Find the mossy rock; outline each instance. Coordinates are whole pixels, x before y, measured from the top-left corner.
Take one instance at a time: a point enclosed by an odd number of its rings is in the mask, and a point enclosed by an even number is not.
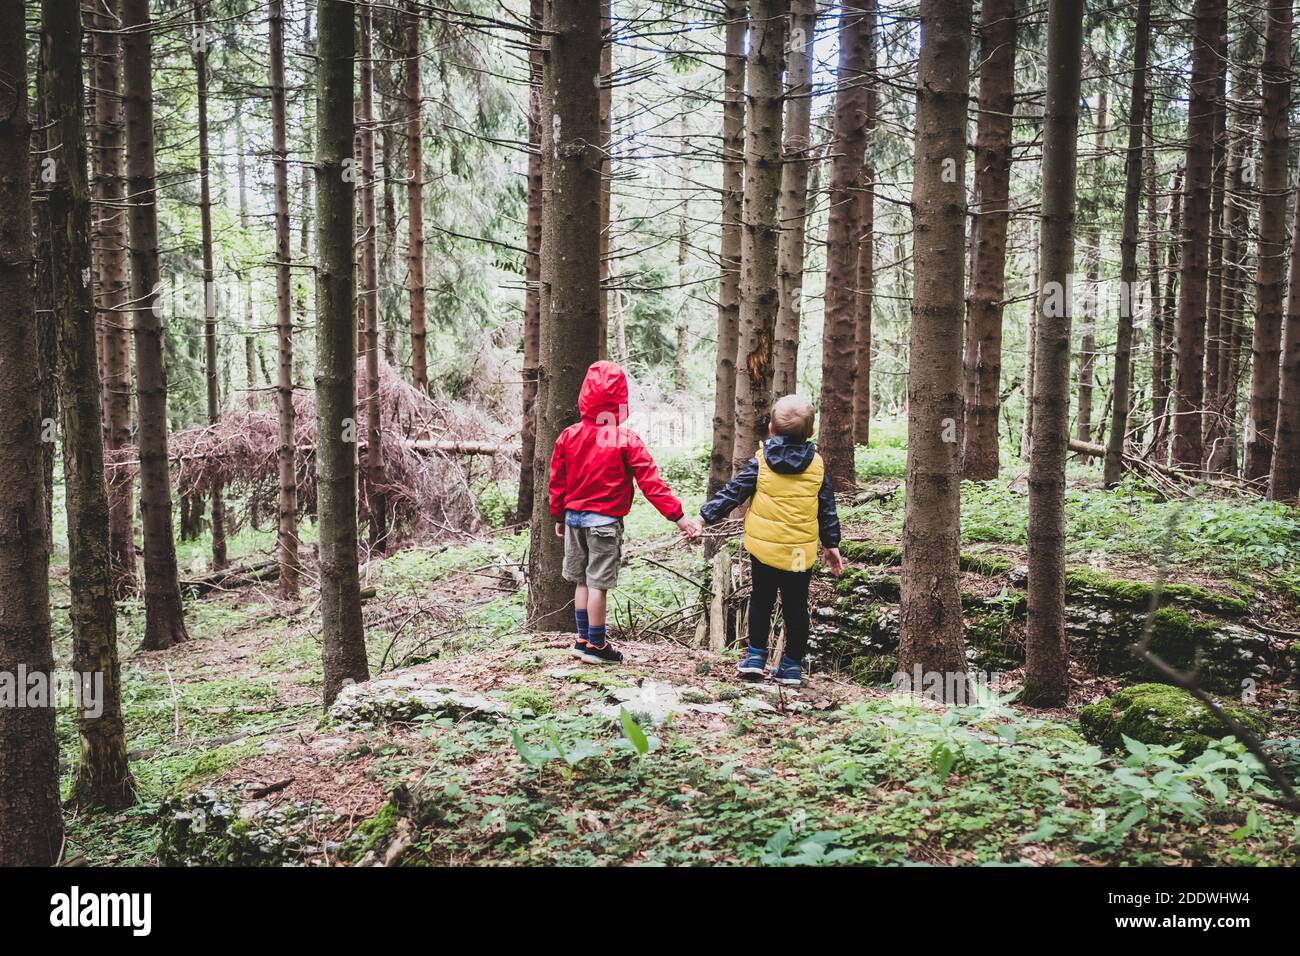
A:
[[[265,801],[241,802],[237,796],[211,789],[204,789],[191,794],[173,797],[163,802],[159,810],[158,859],[163,866],[280,866],[296,864],[310,850],[303,836],[306,821],[315,811],[313,807],[295,804],[272,807]]]
[[[504,697],[512,712],[530,712],[535,716],[542,716],[553,712],[554,704],[551,695],[537,688],[524,686],[515,688],[506,693]]]
[[[1213,741],[1231,735],[1210,710],[1182,689],[1166,684],[1144,683],[1132,686],[1081,709],[1079,715],[1080,730],[1086,739],[1109,750],[1122,750],[1124,735],[1143,743],[1169,746],[1181,745],[1183,759],[1192,758],[1202,753]],[[1224,708],[1232,717],[1257,734],[1265,733],[1266,723],[1262,716],[1236,708]]]
[[[893,567],[900,566],[903,560],[902,549],[893,545],[853,541],[843,541],[840,546],[841,553],[848,561],[873,565]],[[960,556],[960,569],[988,576],[996,576],[1009,572],[1014,565],[1010,558],[997,554],[984,554],[972,552],[962,552]]]
[[[1143,611],[1149,609],[1155,589],[1153,583],[1120,578],[1091,569],[1080,568],[1068,570],[1066,577],[1067,596],[1089,594],[1109,599],[1132,610]],[[1174,605],[1227,617],[1242,617],[1250,611],[1249,602],[1243,598],[1218,594],[1195,585],[1179,583],[1168,583],[1161,588],[1160,606]]]
[[[842,541],[840,545],[841,553],[846,560],[854,562],[890,566],[899,566],[902,561],[902,550],[894,545],[879,545],[866,542],[848,541]]]

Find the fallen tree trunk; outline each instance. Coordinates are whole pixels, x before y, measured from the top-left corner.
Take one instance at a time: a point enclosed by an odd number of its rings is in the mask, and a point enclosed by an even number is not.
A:
[[[277,578],[279,573],[279,565],[275,558],[223,569],[192,579],[184,579],[180,582],[182,590],[190,592],[195,596],[200,596],[215,590],[224,590]]]

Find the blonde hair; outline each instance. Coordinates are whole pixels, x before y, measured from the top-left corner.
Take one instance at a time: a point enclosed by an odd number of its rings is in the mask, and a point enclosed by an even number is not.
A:
[[[806,441],[813,433],[815,415],[811,402],[802,396],[795,394],[790,394],[777,399],[773,406],[771,417],[772,429],[775,434],[797,441]]]

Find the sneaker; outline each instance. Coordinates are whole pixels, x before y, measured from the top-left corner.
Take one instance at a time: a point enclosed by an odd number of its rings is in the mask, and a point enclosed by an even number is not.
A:
[[[581,638],[578,638],[571,648],[571,654],[575,657],[581,658],[589,647],[590,646],[586,640]]]
[[[778,684],[797,687],[801,684],[801,664],[782,654],[779,665],[772,672],[772,680]]]
[[[760,680],[765,676],[768,653],[767,649],[749,646],[745,655],[738,665],[737,672],[742,679],[755,680]]]
[[[594,664],[618,664],[623,662],[624,658],[621,652],[617,651],[611,643],[607,641],[602,645],[598,646],[588,643],[580,656],[584,662]]]

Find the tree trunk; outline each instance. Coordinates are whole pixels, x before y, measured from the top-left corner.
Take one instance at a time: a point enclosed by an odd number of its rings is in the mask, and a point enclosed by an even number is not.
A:
[[[1107,485],[1116,485],[1122,477],[1124,448],[1128,424],[1130,396],[1133,313],[1137,296],[1137,270],[1139,213],[1142,195],[1144,119],[1146,105],[1150,7],[1150,0],[1138,0],[1134,37],[1133,68],[1128,117],[1128,142],[1125,160],[1125,192],[1121,244],[1121,286],[1115,355],[1111,428],[1104,465],[1104,480]]]
[[[673,376],[674,393],[682,397],[686,392],[688,384],[688,368],[690,333],[690,313],[691,293],[687,278],[687,264],[689,255],[688,224],[690,209],[689,196],[683,193],[678,216],[678,243],[675,280],[680,297],[675,322],[675,342]],[[689,136],[685,112],[679,117],[681,136],[681,142],[678,148],[679,180],[684,184],[690,181],[687,169],[687,158],[690,153]],[[606,350],[608,351],[608,321],[605,325]]]
[[[112,452],[131,445],[132,384],[128,305],[127,246],[123,172],[125,155],[122,116],[120,38],[116,31],[120,0],[105,0],[104,9],[94,16],[92,83],[95,89],[96,148],[100,177],[96,184],[95,241],[99,270],[97,306],[102,317],[104,379],[103,383],[106,448]],[[128,466],[115,467],[109,489],[109,518],[110,552],[116,594],[122,597],[134,590],[136,583],[136,556],[134,540],[134,471]]]
[[[746,68],[747,96],[743,206],[740,261],[742,265],[735,405],[735,439],[731,455],[733,471],[741,470],[766,434],[771,405],[773,374],[772,353],[777,305],[777,259],[780,225],[777,219],[782,163],[782,67],[789,0],[751,0],[749,57]]]
[[[974,210],[971,241],[972,258],[964,359],[964,393],[963,476],[978,481],[997,479],[999,469],[998,423],[1008,221],[1010,214],[1010,183],[1017,19],[1016,0],[985,0],[981,9],[979,75],[979,113],[975,147]]]
[[[816,0],[791,0],[789,54],[786,75],[786,110],[784,122],[784,158],[778,214],[781,229],[778,245],[778,309],[773,347],[773,396],[778,397],[798,391],[797,374],[810,160],[812,152],[811,133],[812,84],[811,77],[816,11]]]
[[[601,0],[601,47],[599,81],[599,146],[601,151],[600,262],[599,326],[597,340],[597,354],[599,359],[608,359],[607,329],[611,274],[612,155],[613,107],[614,40],[612,35],[613,25],[613,0]]]
[[[1034,365],[1037,333],[1039,329],[1039,290],[1041,286],[1039,279],[1039,230],[1031,225],[1030,244],[1030,262],[1034,271],[1034,280],[1029,288],[1034,297],[1027,328],[1024,332],[1024,420],[1021,424],[1021,459],[1027,462],[1031,459],[1031,451],[1034,447],[1034,406],[1035,370]]]
[[[357,557],[356,366],[353,308],[354,268],[352,249],[354,215],[353,166],[353,62],[356,55],[355,5],[345,0],[318,0],[317,100],[316,117],[316,173],[317,451],[319,554],[325,704],[328,708],[345,684],[368,680],[369,674],[363,630]]]
[[[1086,282],[1084,312],[1082,319],[1078,362],[1077,409],[1075,427],[1075,439],[1084,442],[1091,442],[1096,350],[1096,322],[1100,300],[1101,233],[1100,214],[1104,176],[1105,131],[1107,124],[1108,101],[1107,88],[1103,79],[1098,98],[1096,117],[1096,151],[1092,171],[1093,187],[1082,206],[1086,210],[1084,236],[1086,264]],[[1108,73],[1108,64],[1103,58],[1097,67],[1103,76]]]
[[[600,327],[600,222],[602,153],[598,146],[600,120],[599,91],[592,79],[598,75],[601,53],[601,7],[583,0],[550,0],[545,27],[550,41],[543,60],[542,147],[550,200],[543,223],[542,262],[543,302],[535,484],[529,563],[528,621],[541,631],[572,627],[572,591],[561,575],[563,543],[553,532],[548,500],[550,452],[560,431],[577,421],[577,398],[588,367],[597,358]]]
[[[1064,627],[1065,591],[1064,531],[1065,465],[1069,442],[1069,375],[1071,334],[1070,279],[1074,262],[1074,228],[1083,0],[1049,0],[1047,58],[1055,67],[1048,73],[1043,136],[1041,253],[1036,344],[1033,429],[1029,484],[1028,560],[1029,574],[1024,702],[1032,706],[1058,706],[1067,702],[1069,686],[1068,665]]]
[[[144,546],[146,624],[142,648],[160,651],[186,639],[174,541],[168,447],[167,392],[161,312],[158,296],[160,282],[154,141],[151,27],[147,0],[122,0],[124,114],[127,144],[126,168],[129,203],[129,248],[136,370],[141,499]]]
[[[361,153],[361,185],[359,196],[362,205],[360,251],[362,266],[361,300],[365,343],[366,471],[368,490],[367,500],[371,545],[381,552],[385,550],[388,534],[387,496],[384,489],[387,482],[381,438],[382,422],[379,373],[380,357],[375,156],[375,135],[373,105],[374,81],[373,35],[374,27],[373,5],[367,1],[359,7],[360,27],[358,123]]]
[[[1175,314],[1178,279],[1177,262],[1179,238],[1181,230],[1182,186],[1183,169],[1179,167],[1175,172],[1170,193],[1168,217],[1170,237],[1166,259],[1164,299],[1153,325],[1153,349],[1160,359],[1159,365],[1153,372],[1153,425],[1150,454],[1158,463],[1167,460],[1167,439],[1170,428],[1168,420],[1173,366],[1174,331],[1173,324]]]
[[[1225,471],[1235,440],[1234,417],[1235,391],[1228,379],[1229,357],[1241,308],[1245,274],[1241,260],[1244,247],[1244,214],[1250,191],[1245,170],[1249,160],[1246,155],[1253,137],[1253,109],[1259,24],[1252,19],[1242,19],[1239,29],[1239,46],[1235,56],[1232,120],[1226,131],[1227,151],[1224,200],[1220,212],[1220,274],[1218,303],[1211,315],[1211,328],[1207,330],[1206,383],[1206,412],[1203,438],[1207,472],[1213,474]]]
[[[194,0],[195,29],[198,37],[193,46],[193,57],[197,80],[198,143],[200,191],[200,223],[203,271],[204,330],[207,419],[209,425],[214,426],[220,421],[220,403],[218,389],[219,362],[213,256],[209,160],[208,85],[205,0]],[[220,570],[227,565],[227,553],[223,488],[220,479],[213,479],[209,489],[212,500],[211,529],[212,564],[213,570]]]
[[[1148,88],[1144,116],[1144,179],[1146,192],[1147,260],[1149,291],[1150,341],[1152,357],[1151,370],[1151,381],[1153,393],[1152,412],[1154,416],[1154,389],[1163,354],[1158,345],[1158,330],[1163,324],[1161,304],[1160,262],[1159,249],[1160,235],[1153,124],[1154,104],[1154,93]],[[1140,444],[1144,439],[1145,428],[1140,420],[1134,431],[1134,442]],[[1132,392],[1136,392],[1136,375],[1131,373],[1130,377],[1135,386]],[[1130,415],[1135,401],[1130,403]]]
[[[1286,224],[1289,194],[1289,107],[1291,92],[1292,32],[1293,14],[1291,4],[1271,0],[1268,4],[1262,82],[1259,229],[1255,319],[1252,344],[1252,365],[1243,478],[1261,482],[1270,474],[1275,443],[1279,396],[1283,294],[1287,243]]]
[[[1279,395],[1275,434],[1275,448],[1272,456],[1267,493],[1270,499],[1291,503],[1300,502],[1300,240],[1300,192],[1298,190],[1292,232],[1293,238],[1289,265],[1290,277],[1285,321],[1281,339],[1281,355],[1279,373]]]
[[[853,0],[840,9],[838,84],[833,121],[829,217],[826,242],[826,279],[822,360],[822,380],[818,448],[831,481],[838,491],[855,488],[853,449],[853,407],[856,354],[857,255],[860,242],[861,183],[863,174],[868,100],[866,74],[875,11],[867,0]]]
[[[725,32],[724,93],[722,124],[722,178],[719,299],[717,322],[717,353],[715,367],[715,397],[708,491],[712,495],[732,476],[732,456],[735,449],[737,370],[736,366],[739,342],[740,267],[744,168],[745,74],[745,54],[747,27],[747,0],[724,0],[726,21]]]
[[[277,452],[279,488],[277,539],[279,594],[286,600],[297,599],[299,571],[295,432],[294,385],[293,363],[294,359],[289,206],[288,188],[284,48],[284,0],[270,0],[269,59],[272,117],[272,143],[275,211],[277,338],[278,349],[276,392],[279,442]]]
[[[11,3],[0,5],[0,171],[0,294],[0,401],[7,412],[0,419],[0,507],[6,517],[0,526],[0,673],[16,675],[21,668],[53,678],[48,581],[49,552],[43,482],[40,395],[32,386],[32,371],[37,365],[37,325],[32,266],[34,259],[30,165],[31,127],[28,117],[24,5]],[[0,707],[0,866],[49,866],[58,859],[63,839],[55,707]]]
[[[878,91],[876,79],[876,2],[870,0],[871,15],[866,68],[867,95],[865,124],[867,158],[862,173],[858,218],[859,236],[856,259],[855,336],[855,370],[853,404],[853,444],[868,445],[870,436],[871,409],[871,375],[874,296],[875,196],[875,171],[872,153],[878,112]]]
[[[1193,10],[1196,27],[1192,56],[1191,94],[1189,109],[1177,322],[1177,375],[1173,429],[1173,462],[1185,470],[1200,470],[1203,462],[1202,448],[1203,376],[1207,301],[1208,257],[1216,113],[1222,106],[1215,100],[1226,56],[1221,23],[1226,15],[1226,0],[1196,0]]]
[[[237,275],[240,285],[243,308],[245,384],[246,388],[245,401],[251,408],[257,404],[256,390],[258,383],[256,365],[256,349],[252,332],[254,327],[255,317],[251,275],[249,269],[243,268]],[[234,111],[238,204],[239,218],[241,234],[247,235],[249,228],[249,214],[245,138],[240,101],[236,100]],[[256,527],[256,504],[249,509],[253,512],[252,524]]]
[[[534,460],[536,456],[536,425],[540,351],[541,295],[540,261],[543,223],[543,189],[541,143],[542,47],[544,40],[541,34],[544,0],[530,0],[530,26],[528,122],[529,154],[527,172],[525,291],[523,322],[521,462],[515,521],[531,522],[534,496]]]
[[[95,318],[90,287],[90,194],[83,120],[84,88],[81,71],[82,23],[78,0],[44,0],[42,5],[44,89],[50,117],[49,156],[54,159],[56,176],[48,194],[51,221],[63,225],[52,232],[51,265],[53,274],[54,310],[60,324],[60,395],[69,556],[70,617],[73,628],[73,670],[82,675],[102,675],[99,714],[84,710],[78,717],[81,756],[71,798],[76,807],[118,810],[134,803],[134,787],[129,768],[122,714],[115,608],[109,550],[109,506],[104,477],[99,372],[95,343]]]
[[[408,242],[408,277],[410,308],[410,330],[412,354],[412,383],[422,392],[428,389],[426,303],[424,259],[425,248],[423,208],[423,172],[420,73],[421,58],[419,9],[412,0],[408,0],[404,23],[405,57],[404,87],[407,113],[406,136]]]
[[[920,10],[922,35],[917,84],[912,202],[914,285],[907,394],[908,447],[900,606],[899,672],[940,676],[941,686],[928,692],[935,699],[964,699],[966,666],[959,582],[961,379],[965,281],[965,233],[967,206],[965,190],[966,130],[971,32],[970,0],[922,0]]]

